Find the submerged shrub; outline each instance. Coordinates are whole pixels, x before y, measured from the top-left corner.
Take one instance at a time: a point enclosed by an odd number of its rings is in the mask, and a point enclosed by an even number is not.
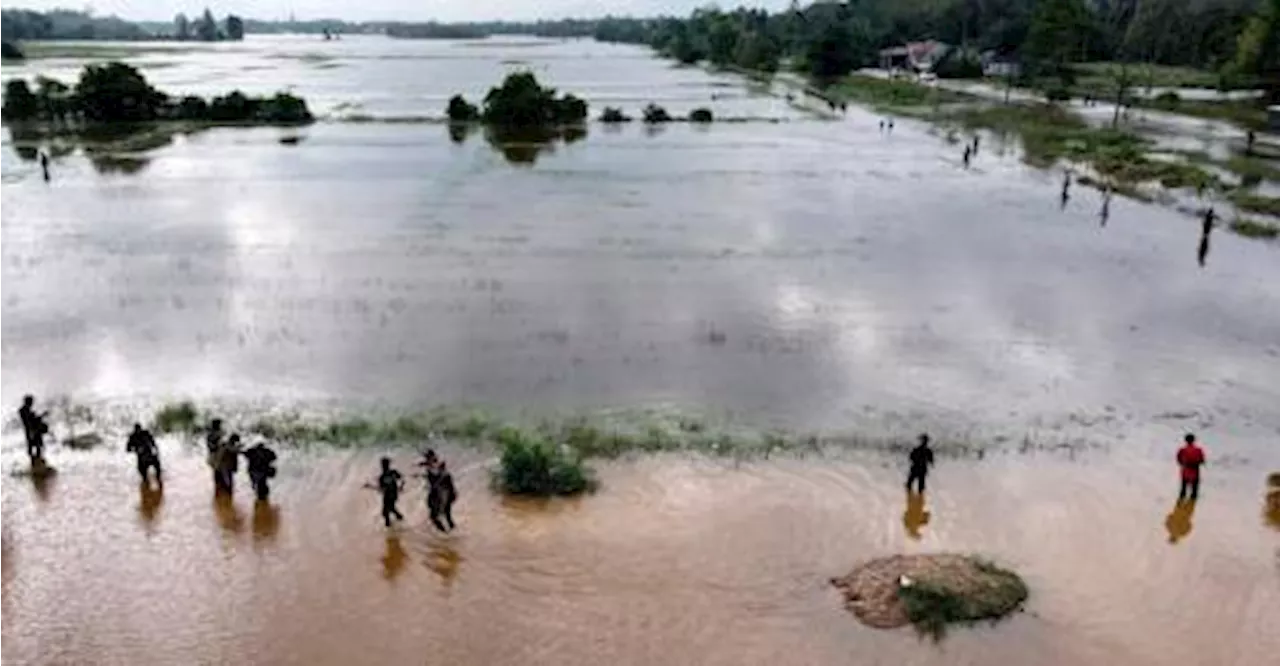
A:
[[[697,123],[708,123],[713,121],[713,115],[711,110],[707,108],[699,108],[692,111],[689,116],[689,121]]]
[[[199,414],[193,403],[189,401],[184,401],[177,403],[164,405],[154,416],[154,426],[157,432],[164,434],[179,433],[194,433],[198,428],[198,422]]]
[[[645,123],[662,123],[669,122],[673,119],[668,112],[663,108],[653,103],[649,103],[643,110],[643,119]]]
[[[499,466],[493,477],[494,485],[499,491],[509,495],[538,496],[574,495],[593,490],[596,484],[591,470],[584,465],[579,454],[570,448],[557,446],[554,442],[535,435],[527,434],[511,428],[505,428],[497,434],[496,439],[502,448]]]
[[[622,110],[614,107],[606,107],[603,111],[600,120],[606,123],[613,123],[630,122],[632,119],[624,114]]]
[[[458,94],[449,99],[447,110],[447,114],[450,121],[455,123],[472,122],[477,121],[480,115],[478,108],[465,100],[462,95]]]

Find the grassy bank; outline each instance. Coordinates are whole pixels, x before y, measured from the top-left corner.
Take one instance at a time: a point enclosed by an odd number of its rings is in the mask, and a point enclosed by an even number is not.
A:
[[[899,79],[889,80],[857,74],[852,74],[826,88],[825,92],[831,99],[866,105],[878,109],[889,111],[907,112],[924,107],[935,107],[942,104],[973,102],[975,98],[966,94],[946,89],[924,86],[910,81]]]
[[[566,448],[582,458],[614,458],[634,454],[677,452],[750,459],[779,454],[802,455],[844,450],[878,452],[901,455],[914,446],[915,430],[895,434],[897,429],[880,434],[834,431],[822,433],[764,429],[709,416],[671,410],[608,411],[588,414],[499,417],[486,410],[462,407],[445,407],[423,411],[304,416],[296,413],[243,414],[225,410],[210,410],[184,401],[161,406],[150,421],[158,432],[197,436],[213,416],[223,417],[227,429],[293,447],[323,446],[341,448],[420,446],[438,437],[462,445],[498,450],[515,435],[525,442],[549,442]],[[1094,445],[1076,440],[1038,439],[1025,434],[976,436],[963,432],[934,430],[938,456],[982,458],[986,453],[1004,449],[1016,452],[1053,451],[1074,453]]]
[[[1239,235],[1251,238],[1268,239],[1274,239],[1280,237],[1280,226],[1275,223],[1261,221],[1249,218],[1237,218],[1230,223],[1229,228]]]
[[[1199,191],[1220,187],[1218,179],[1206,170],[1182,160],[1155,159],[1149,154],[1152,144],[1149,140],[1125,131],[1090,127],[1083,119],[1067,110],[1053,104],[1015,105],[957,110],[940,116],[939,120],[958,124],[969,129],[984,129],[1000,133],[1015,133],[1021,138],[1025,161],[1034,166],[1047,167],[1062,159],[1086,164],[1123,193],[1124,187],[1152,182],[1171,189],[1187,188]]]

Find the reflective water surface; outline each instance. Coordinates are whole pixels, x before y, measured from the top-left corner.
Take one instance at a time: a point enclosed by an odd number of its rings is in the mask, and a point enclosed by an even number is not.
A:
[[[726,76],[672,67],[641,50],[579,42],[409,42],[354,37],[336,43],[279,38],[137,56],[162,88],[211,94],[237,85],[261,93],[292,85],[330,119],[303,130],[210,130],[104,154],[72,146],[56,153],[50,184],[5,135],[0,243],[2,404],[15,410],[23,392],[88,405],[108,443],[101,451],[50,450],[56,478],[27,479],[19,434],[9,426],[3,442],[3,657],[6,663],[459,663],[1262,664],[1280,651],[1280,529],[1265,496],[1265,474],[1280,469],[1280,247],[1217,232],[1201,267],[1198,223],[1166,210],[1116,198],[1102,227],[1099,194],[1079,187],[1060,211],[1057,174],[1028,170],[998,137],[987,137],[971,169],[961,169],[956,148],[906,119],[882,136],[876,114],[856,109],[830,122]],[[347,411],[468,404],[537,414],[655,406],[711,411],[743,426],[910,436],[922,429],[992,445],[983,460],[942,458],[924,499],[905,495],[899,460],[851,450],[744,462],[667,455],[601,463],[602,492],[579,501],[506,502],[487,492],[488,453],[448,446],[462,494],[457,535],[434,535],[417,492],[402,499],[406,525],[384,532],[368,481],[381,451],[286,450],[271,505],[215,500],[197,446],[165,438],[165,489],[141,489],[122,445],[126,427],[161,402],[189,397],[240,414],[286,409]],[[826,582],[869,556],[946,549],[981,552],[1019,569],[1033,589],[1028,612],[997,627],[954,632],[942,645],[858,626]],[[566,91],[635,111],[652,98],[679,112],[704,104],[720,115],[782,120],[659,128],[590,126],[587,136],[513,159],[480,136],[452,137],[443,125],[402,120],[436,115],[453,92],[478,93],[523,61]],[[1199,503],[1177,507],[1173,450],[1186,428],[1200,433],[1211,457]],[[82,60],[37,60],[3,74],[74,73]]]

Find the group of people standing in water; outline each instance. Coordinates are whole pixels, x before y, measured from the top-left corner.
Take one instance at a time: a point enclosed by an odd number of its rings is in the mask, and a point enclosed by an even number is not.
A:
[[[222,419],[213,418],[205,430],[206,460],[211,470],[215,493],[225,496],[233,495],[235,476],[239,469],[239,458],[245,458],[248,475],[258,501],[265,502],[269,500],[269,481],[276,476],[277,454],[262,442],[243,449],[240,434],[225,432]],[[427,481],[427,503],[432,524],[442,532],[450,532],[456,527],[451,511],[458,495],[448,464],[429,448],[417,464],[423,471],[417,475]],[[51,471],[44,458],[44,440],[49,433],[48,412],[35,412],[33,395],[26,395],[18,412],[22,426],[33,473],[46,474]],[[164,485],[159,449],[153,434],[139,423],[135,423],[127,439],[125,451],[135,455],[138,472],[143,484]],[[371,484],[382,496],[382,517],[387,527],[391,526],[393,517],[397,520],[405,519],[396,506],[404,487],[404,477],[391,466],[391,458],[383,457],[380,462],[381,469],[375,484]]]

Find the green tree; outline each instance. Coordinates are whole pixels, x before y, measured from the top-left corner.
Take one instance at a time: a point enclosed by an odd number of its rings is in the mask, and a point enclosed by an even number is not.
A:
[[[190,39],[191,35],[191,28],[189,18],[183,13],[178,13],[175,17],[174,21],[175,27],[175,39],[182,41]]]
[[[24,79],[16,78],[6,82],[3,103],[2,117],[7,120],[26,120],[35,118],[39,112],[39,104],[36,95],[32,92]]]
[[[153,120],[157,118],[166,101],[166,96],[152,87],[135,68],[120,62],[111,62],[100,65],[89,65],[83,70],[74,90],[75,103],[87,119],[100,122],[135,122]]]
[[[219,37],[219,33],[217,23],[209,9],[205,8],[204,12],[201,18],[196,21],[194,28],[197,39],[208,42],[217,41]]]
[[[1258,77],[1268,94],[1269,102],[1280,102],[1280,18],[1280,0],[1263,0],[1254,16],[1249,19],[1237,40],[1235,57],[1229,69],[1235,75],[1249,75]]]
[[[1038,69],[1058,75],[1066,82],[1069,75],[1068,65],[1082,57],[1083,37],[1090,28],[1091,15],[1081,0],[1040,0],[1032,13],[1023,50],[1024,56],[1034,63]]]
[[[228,15],[225,20],[225,32],[227,40],[239,41],[244,39],[244,24],[242,19],[235,15]]]

